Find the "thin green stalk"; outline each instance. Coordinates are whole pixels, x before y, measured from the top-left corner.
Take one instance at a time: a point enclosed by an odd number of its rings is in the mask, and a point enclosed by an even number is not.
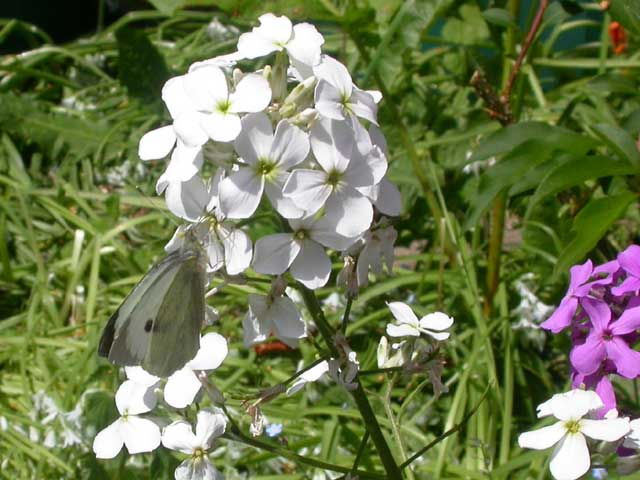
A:
[[[353,298],[349,294],[347,298],[347,303],[346,303],[342,321],[341,328],[342,333],[345,334],[347,329],[350,313],[352,306],[353,302]]]
[[[395,415],[391,406],[391,396],[393,388],[398,376],[397,372],[388,380],[386,390],[384,395],[383,404],[386,413],[390,423],[392,432],[400,454],[400,461],[402,462],[406,461],[407,457],[401,432]],[[405,473],[407,478],[411,480],[415,479],[411,469],[407,469]]]
[[[303,456],[293,452],[279,445],[273,443],[269,443],[258,439],[249,437],[239,432],[232,433],[227,431],[222,437],[229,440],[234,441],[255,447],[272,453],[302,464],[330,471],[344,473],[352,473],[352,467],[336,465],[316,459]],[[366,479],[371,479],[378,480],[388,478],[383,475],[356,469],[355,473],[359,478]]]
[[[503,390],[504,392],[503,401],[500,444],[499,451],[498,464],[501,465],[507,462],[510,454],[513,405],[514,393],[514,370],[513,372],[514,361],[512,351],[512,328],[508,317],[509,312],[507,300],[507,295],[505,285],[501,284],[498,295],[500,310],[500,314],[504,321],[503,329],[504,333],[504,352],[505,352],[503,372],[504,381]]]
[[[396,479],[401,480],[402,476],[401,472],[397,465],[381,429],[378,421],[358,378],[355,378],[356,388],[350,392],[362,417],[387,474],[387,478],[392,480]],[[334,339],[335,334],[326,319],[314,291],[300,284],[299,289],[306,305],[333,358],[339,358],[340,354],[335,344]]]

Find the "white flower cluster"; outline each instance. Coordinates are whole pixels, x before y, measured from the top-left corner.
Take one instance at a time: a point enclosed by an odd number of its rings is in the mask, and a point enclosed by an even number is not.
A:
[[[175,473],[175,478],[219,478],[218,473],[208,460],[206,452],[212,448],[214,439],[224,433],[226,425],[226,418],[220,409],[203,409],[198,412],[195,436],[190,425],[184,420],[177,420],[161,429],[158,422],[148,415],[158,404],[158,391],[163,380],[146,372],[140,367],[125,367],[127,379],[120,386],[114,398],[120,417],[95,436],[92,449],[98,458],[114,458],[125,445],[130,454],[154,451],[162,443],[166,448],[191,455],[178,468]],[[200,340],[200,348],[196,356],[181,369],[172,374],[166,381],[163,388],[163,397],[166,404],[175,409],[184,409],[195,401],[202,387],[202,383],[199,377],[219,367],[226,357],[228,350],[226,339],[217,333],[206,333]]]
[[[339,278],[354,296],[359,286],[367,285],[369,268],[380,275],[383,261],[391,268],[396,232],[385,217],[399,215],[401,207],[400,191],[385,178],[387,167],[387,144],[377,124],[377,103],[382,98],[379,92],[361,90],[355,85],[345,65],[320,51],[325,39],[308,23],[293,25],[287,17],[268,14],[260,16],[260,26],[240,36],[235,53],[195,63],[186,74],[168,80],[161,93],[173,123],[146,133],[139,143],[139,157],[144,160],[171,158],[156,185],[157,194],[164,193],[167,206],[174,214],[193,224],[208,253],[208,270],[235,277],[251,266],[256,273],[279,276],[288,271],[294,279],[312,290],[326,285],[332,267],[328,249],[345,254],[345,268]],[[245,325],[246,344],[263,341],[272,333],[293,347],[307,330],[295,306],[276,285],[269,295],[252,295]],[[279,232],[256,240],[255,245],[242,228],[259,208],[277,217]],[[238,62],[273,55],[273,63],[257,72],[245,73],[234,67]],[[167,247],[169,251],[180,247],[184,225]]]

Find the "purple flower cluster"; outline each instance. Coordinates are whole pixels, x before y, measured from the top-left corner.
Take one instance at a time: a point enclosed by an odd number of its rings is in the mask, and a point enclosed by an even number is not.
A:
[[[577,388],[583,385],[588,389],[594,389],[605,405],[599,412],[600,416],[616,406],[616,398],[609,375],[616,374],[628,379],[640,377],[640,353],[632,348],[638,337],[637,332],[640,327],[640,246],[632,245],[618,255],[616,260],[594,267],[591,260],[570,269],[570,285],[559,306],[549,319],[542,323],[542,328],[558,333],[571,326],[573,346],[570,355],[573,387]]]

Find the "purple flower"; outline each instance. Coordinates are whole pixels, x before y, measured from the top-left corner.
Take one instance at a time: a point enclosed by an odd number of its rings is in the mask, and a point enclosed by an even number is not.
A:
[[[624,377],[632,379],[640,375],[640,353],[631,349],[623,336],[635,332],[640,326],[640,307],[627,308],[617,321],[612,321],[611,311],[607,304],[595,299],[585,297],[581,299],[581,304],[589,317],[593,328],[583,344],[575,346],[571,352],[570,359],[573,366],[579,373],[590,375],[596,372],[605,360],[610,360],[613,364],[617,373]]]
[[[628,275],[626,279],[619,285],[612,288],[611,291],[614,296],[621,296],[627,293],[634,292],[634,293],[640,290],[640,246],[636,245],[632,245],[619,254],[617,259],[620,266]]]

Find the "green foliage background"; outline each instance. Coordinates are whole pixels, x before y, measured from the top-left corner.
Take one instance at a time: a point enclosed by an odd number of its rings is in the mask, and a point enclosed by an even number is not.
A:
[[[498,92],[504,85],[537,9],[537,2],[452,0],[358,0],[276,1],[150,0],[150,10],[131,13],[93,35],[65,45],[50,44],[47,33],[17,20],[0,20],[0,43],[17,34],[35,46],[27,52],[0,57],[0,412],[0,475],[12,478],[171,478],[179,458],[164,452],[97,462],[90,450],[92,435],[116,417],[112,398],[119,381],[117,369],[96,357],[96,343],[104,322],[151,263],[158,259],[175,226],[160,212],[163,201],[144,198],[135,187],[151,195],[163,162],[142,164],[137,158],[137,142],[144,132],[168,121],[159,93],[166,78],[183,73],[192,62],[233,51],[238,34],[256,24],[258,15],[269,11],[314,23],[327,39],[324,50],[346,63],[359,86],[383,91],[379,119],[390,145],[390,178],[403,192],[404,213],[397,223],[400,247],[394,276],[380,279],[364,290],[355,303],[348,332],[365,370],[375,368],[375,347],[390,317],[384,302],[414,297],[421,313],[440,309],[456,317],[455,332],[445,348],[449,359],[443,377],[450,391],[437,400],[424,373],[390,380],[380,373],[363,376],[364,384],[399,463],[455,425],[476,406],[488,387],[488,396],[461,429],[426,452],[406,478],[546,478],[546,452],[522,452],[514,442],[518,432],[535,427],[535,405],[568,387],[567,338],[515,327],[524,317],[517,282],[527,275],[530,288],[545,304],[556,305],[566,289],[568,267],[589,257],[601,263],[638,239],[638,214],[640,106],[639,69],[640,2],[612,0],[608,13],[589,2],[551,2],[510,97],[516,123],[505,128],[493,119],[468,82],[479,68]],[[285,448],[340,466],[352,466],[365,429],[348,395],[335,386],[318,386],[289,399],[278,399],[263,409],[270,421],[284,423]],[[298,353],[259,357],[242,347],[241,323],[247,294],[257,287],[236,285],[210,300],[222,318],[215,328],[229,338],[232,353],[214,378],[240,416],[240,397],[285,380],[302,364],[313,362],[313,346],[304,343]],[[268,451],[222,440],[214,462],[229,478],[302,479],[325,473]],[[44,390],[64,412],[72,410],[81,398],[85,430],[81,446],[47,448],[42,441],[49,430],[61,431],[62,418],[44,422],[33,395]],[[496,200],[507,206],[504,239],[497,262],[502,266],[494,300],[484,309],[488,273],[497,263],[489,256]],[[612,19],[625,26],[629,44],[625,53],[614,56],[607,30]],[[627,387],[620,390],[621,409],[638,416],[638,392]],[[382,472],[372,445],[365,445],[360,468]],[[259,222],[250,227],[254,240],[272,227]],[[223,32],[209,25],[213,19],[234,29]],[[462,168],[486,162],[469,173]]]

